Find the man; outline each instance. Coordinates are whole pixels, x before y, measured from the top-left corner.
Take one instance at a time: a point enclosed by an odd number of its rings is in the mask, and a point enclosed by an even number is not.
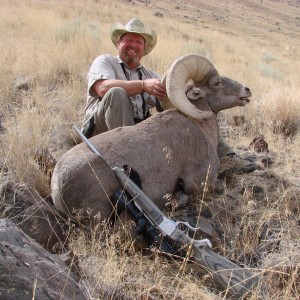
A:
[[[117,23],[112,26],[110,34],[111,40],[118,50],[118,56],[113,56],[109,54],[104,54],[97,57],[92,64],[88,74],[88,87],[86,113],[82,129],[82,131],[87,138],[118,127],[134,125],[149,117],[149,109],[155,106],[161,111],[159,100],[166,96],[166,89],[160,81],[159,75],[153,71],[148,69],[141,65],[141,61],[143,57],[151,52],[156,45],[157,37],[156,33],[151,30],[147,30],[144,24],[138,19],[132,19],[124,26],[121,24]],[[239,169],[246,172],[253,171],[253,165],[236,157],[234,150],[220,137],[219,139],[218,152],[220,159],[228,166]]]
[[[141,65],[142,57],[150,53],[156,44],[157,36],[154,31],[146,29],[144,24],[139,19],[132,19],[124,26],[118,23],[112,26],[110,35],[113,43],[118,50],[118,56],[114,56],[107,54],[100,55],[94,61],[90,69],[88,76],[88,89],[86,113],[82,130],[84,134],[88,137],[119,127],[133,125],[145,119],[149,116],[149,109],[155,106],[160,107],[159,100],[166,96],[166,92],[165,87],[161,84],[159,75]]]

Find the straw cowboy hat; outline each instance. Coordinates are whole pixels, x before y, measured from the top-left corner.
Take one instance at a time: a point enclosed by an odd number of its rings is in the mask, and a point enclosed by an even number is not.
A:
[[[124,27],[121,23],[116,23],[112,25],[110,34],[113,44],[117,47],[118,42],[121,36],[126,33],[130,32],[131,33],[136,33],[142,36],[145,40],[145,47],[144,56],[151,52],[155,45],[156,45],[157,37],[156,32],[152,30],[146,30],[144,25],[140,20],[136,19],[131,19]]]

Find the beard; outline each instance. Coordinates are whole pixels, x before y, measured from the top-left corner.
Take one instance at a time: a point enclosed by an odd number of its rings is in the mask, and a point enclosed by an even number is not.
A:
[[[133,56],[126,54],[124,58],[125,58],[124,62],[129,65],[138,65],[140,62],[140,58],[137,56]]]

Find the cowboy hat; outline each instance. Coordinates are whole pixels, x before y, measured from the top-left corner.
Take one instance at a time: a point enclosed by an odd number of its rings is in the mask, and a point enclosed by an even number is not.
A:
[[[126,33],[130,32],[131,33],[136,33],[142,36],[145,40],[145,45],[144,56],[151,52],[155,45],[156,45],[157,37],[156,32],[152,30],[146,30],[144,25],[140,20],[136,19],[131,19],[124,27],[122,24],[118,23],[113,24],[111,28],[110,36],[113,43],[116,47],[118,46],[118,42],[121,36]]]

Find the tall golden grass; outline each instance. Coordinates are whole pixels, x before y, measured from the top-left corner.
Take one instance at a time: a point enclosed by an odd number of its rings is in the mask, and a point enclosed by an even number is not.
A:
[[[36,153],[43,150],[49,151],[56,160],[73,145],[71,130],[73,124],[80,125],[84,114],[86,87],[86,74],[94,58],[101,53],[117,53],[109,38],[109,30],[112,22],[126,23],[132,17],[138,17],[158,32],[158,43],[152,53],[144,58],[143,64],[163,75],[176,57],[192,52],[204,55],[212,61],[221,74],[247,84],[253,93],[250,104],[244,108],[238,108],[224,112],[227,141],[236,147],[247,147],[255,136],[264,135],[272,152],[277,156],[272,170],[283,180],[291,181],[295,186],[288,189],[279,183],[260,205],[253,201],[251,194],[245,193],[237,211],[242,221],[237,231],[243,230],[245,236],[233,235],[231,222],[221,224],[231,243],[231,248],[226,247],[225,252],[235,258],[239,255],[233,250],[249,248],[253,251],[268,244],[257,240],[262,228],[276,219],[283,226],[278,229],[284,240],[284,249],[276,255],[266,254],[261,267],[268,268],[268,260],[277,259],[279,264],[299,255],[299,218],[291,217],[287,207],[292,202],[299,214],[300,174],[300,101],[300,78],[299,29],[294,27],[299,9],[290,7],[286,4],[269,1],[246,1],[252,6],[261,7],[273,14],[274,22],[253,9],[248,16],[241,2],[226,2],[220,6],[215,0],[202,2],[206,18],[199,20],[193,16],[201,12],[201,3],[198,8],[169,1],[63,1],[2,1],[0,15],[0,112],[3,116],[1,120],[5,131],[1,134],[0,155],[1,168],[0,179],[7,178],[32,186],[42,195],[50,195],[49,174],[45,174],[38,168],[35,158]],[[210,286],[208,280],[190,267],[183,268],[180,262],[167,263],[165,259],[155,254],[150,259],[132,250],[130,242],[120,253],[116,253],[109,235],[102,239],[88,239],[82,234],[73,239],[73,250],[83,258],[83,282],[90,294],[90,299],[223,299],[201,284]],[[299,291],[294,291],[293,281],[299,272],[281,292],[275,292],[266,285],[262,292],[252,295],[251,299],[285,299],[300,299]],[[289,17],[294,19],[289,28],[285,23],[282,30],[294,32],[292,37],[273,29],[276,22],[282,22]],[[231,124],[235,115],[245,115],[246,124],[238,129]],[[230,211],[224,195],[222,205]],[[253,224],[256,220],[256,226],[253,234]]]

